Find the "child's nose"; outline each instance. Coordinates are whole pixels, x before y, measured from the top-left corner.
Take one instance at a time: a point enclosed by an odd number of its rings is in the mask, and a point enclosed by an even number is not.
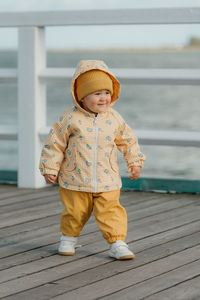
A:
[[[108,96],[106,93],[104,94],[105,93],[101,94],[101,99],[103,100],[107,99],[107,95]]]

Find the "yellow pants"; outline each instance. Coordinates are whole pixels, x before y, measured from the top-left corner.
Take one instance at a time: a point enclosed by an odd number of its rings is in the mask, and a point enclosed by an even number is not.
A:
[[[107,241],[108,243],[112,243],[118,240],[124,241],[126,236],[127,230],[127,216],[126,211],[123,206],[121,206],[119,202],[120,190],[111,191],[98,193],[91,193],[78,191],[74,191],[66,189],[61,187],[59,188],[61,200],[65,207],[61,219],[61,224],[60,228],[63,235],[72,236],[76,237],[80,235],[81,230],[90,217],[93,210],[98,225],[101,231],[103,236]]]

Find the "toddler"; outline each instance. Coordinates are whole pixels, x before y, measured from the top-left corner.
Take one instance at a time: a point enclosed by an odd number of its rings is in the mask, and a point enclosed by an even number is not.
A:
[[[123,153],[131,179],[138,179],[145,157],[140,151],[137,138],[121,116],[111,107],[119,97],[120,83],[110,71],[104,61],[92,60],[84,60],[79,62],[73,78],[71,91],[74,104],[73,108],[66,110],[63,115],[52,127],[42,150],[40,165],[41,174],[45,177],[47,183],[52,184],[58,181],[61,200],[65,207],[61,217],[60,229],[62,234],[58,251],[60,255],[74,255],[78,236],[93,212],[103,236],[110,245],[109,255],[116,259],[132,259],[136,256],[129,250],[128,245],[124,242],[127,232],[127,216],[124,207],[120,205],[119,200],[121,184],[117,155],[117,148]]]

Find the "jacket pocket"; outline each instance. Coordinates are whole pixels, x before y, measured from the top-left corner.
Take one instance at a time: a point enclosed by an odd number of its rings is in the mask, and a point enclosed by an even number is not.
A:
[[[118,159],[117,150],[114,146],[113,149],[112,149],[110,154],[109,161],[111,168],[114,172],[119,172]]]
[[[76,169],[77,165],[77,153],[75,149],[72,149],[68,148],[68,150],[67,148],[65,152],[64,167],[65,171],[70,172],[74,171]]]

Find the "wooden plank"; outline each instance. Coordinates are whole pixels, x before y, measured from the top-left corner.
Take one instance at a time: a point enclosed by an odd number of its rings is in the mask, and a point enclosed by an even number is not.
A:
[[[185,236],[190,235],[196,232],[197,228],[199,228],[200,222],[195,222],[173,229],[159,233],[149,237],[148,236],[128,244],[133,248],[135,253],[137,253],[144,250],[161,244],[166,243],[172,240],[178,239]],[[41,259],[45,264],[48,268],[48,260],[44,259],[57,253],[57,246],[55,243],[50,245],[37,248],[37,252],[35,249],[12,256],[12,259],[9,257],[1,259],[0,270],[13,267],[22,264],[26,264],[27,268],[28,267],[27,263]],[[74,256],[74,260],[77,260],[77,254],[79,259],[82,257],[87,257],[91,244],[82,247],[81,249],[84,253],[77,252],[76,256]],[[102,252],[102,246],[100,246],[100,242],[96,243],[92,246]],[[92,263],[96,256],[90,256],[90,263]],[[82,243],[82,235],[78,241]],[[52,259],[56,259],[51,257],[50,260],[53,265]],[[103,255],[103,252],[100,253]],[[60,257],[59,260],[60,263]],[[65,260],[66,263],[66,257]]]
[[[36,248],[30,249],[30,250],[19,253],[12,255],[12,260],[10,256],[3,258],[0,261],[1,262],[0,266],[0,270],[5,270],[3,269],[11,268],[18,265],[23,264],[29,263],[33,261],[36,262],[41,259],[57,254],[57,245],[54,243],[52,243],[47,245]]]
[[[134,208],[134,211],[128,212],[129,221],[134,220],[134,223],[136,220],[140,220],[144,218],[156,215],[162,212],[162,213],[171,211],[171,210],[180,209],[180,207],[184,207],[189,206],[193,204],[194,203],[190,201],[188,205],[188,200],[184,206],[184,200],[179,201],[175,200],[170,203],[163,203],[159,205],[154,205],[153,207],[144,209],[143,207],[138,210]],[[8,246],[6,245],[12,244],[12,247],[18,247],[22,242],[24,240],[27,242],[32,239],[35,238],[36,235],[49,234],[49,231],[52,231],[53,228],[57,229],[58,226],[54,225],[56,226],[53,226],[49,229],[48,227],[40,229],[39,233],[34,231],[31,233],[27,232],[22,235],[23,236],[19,235],[13,237],[7,238],[3,238],[0,243],[3,246],[2,251],[5,249],[3,248]],[[94,218],[92,224],[97,228],[96,224],[94,224]],[[90,223],[87,225],[91,226]]]
[[[200,299],[200,289],[199,284],[200,280],[200,276],[197,276],[197,278],[194,274],[194,278],[190,279],[185,282],[178,284],[176,286],[169,288],[166,290],[157,293],[152,296],[147,297],[144,299],[151,300],[161,300],[159,299],[165,300],[169,300],[172,295],[173,295],[173,298],[177,300],[187,300],[191,299],[196,300]]]
[[[193,194],[183,194],[175,193],[177,194],[171,193],[162,193],[162,194],[158,192],[146,192],[138,191],[128,190],[122,193],[125,193],[121,195],[120,198],[120,202],[123,206],[127,207],[131,207],[134,206],[134,205],[145,201],[148,202],[152,200],[159,200],[159,203],[162,203],[166,201],[183,200],[188,200],[188,202],[192,200],[196,200],[198,204],[198,202],[200,199],[199,195]],[[143,194],[147,194],[148,196],[144,197]],[[141,192],[141,196],[140,194]]]
[[[26,189],[15,187],[17,186],[11,185],[7,185],[7,188],[3,188],[3,190],[0,194],[0,206],[3,205],[8,205],[17,203],[23,201],[27,200],[26,201],[34,199],[37,196],[42,197],[49,194],[50,195],[58,193],[58,191],[57,187],[48,187],[48,186],[42,189],[30,189],[24,188]],[[3,187],[5,187],[4,184]]]
[[[8,192],[9,190],[9,192],[16,189],[16,187],[14,185],[0,184],[0,196],[2,192]]]
[[[12,243],[16,240],[20,238],[21,234],[23,235],[26,234],[31,236],[31,233],[28,232],[41,228],[56,224],[56,220],[57,220],[57,224],[59,223],[60,215],[60,213],[54,216],[48,217],[44,219],[37,220],[33,220],[29,222],[28,221],[25,228],[24,223],[17,225],[4,228],[0,230],[0,235],[2,239],[0,242],[0,246],[3,242],[5,244],[8,239],[9,242],[9,239],[12,240]],[[141,202],[140,201],[131,205],[134,207],[134,211],[137,211],[142,209],[143,208],[151,206],[151,207],[156,205],[156,204],[160,203],[160,199],[156,199],[152,200]],[[87,224],[93,223],[95,222],[94,218],[91,217]],[[59,202],[59,207],[63,208],[61,204]],[[127,209],[130,213],[131,209],[131,208]],[[2,238],[5,237],[7,238],[6,240]],[[13,236],[14,234],[14,238],[13,240]],[[35,199],[34,202],[32,203],[35,203]]]
[[[67,261],[66,257],[52,256],[54,257],[50,257],[44,258],[40,261],[36,262],[31,262],[21,266],[21,265],[1,271],[0,274],[0,282],[5,282],[9,280],[21,277],[44,270],[61,265],[67,263],[71,264],[72,261]],[[178,238],[176,236],[176,240],[169,240],[168,242],[164,241],[164,243],[159,244],[159,238],[154,245],[155,249],[160,249],[159,252],[161,256],[165,254],[166,256],[166,248],[167,250],[167,255],[174,253],[187,248],[199,244],[200,232],[196,232],[189,235]],[[141,247],[143,243],[139,241],[135,250],[137,254],[141,252],[146,251],[151,254],[148,258],[154,260],[156,256],[152,256],[152,247],[146,243],[146,248],[144,249]],[[73,263],[73,274],[80,272],[79,266],[79,262],[76,262],[76,269],[75,267],[75,263]],[[96,260],[94,255],[93,259],[95,260],[91,259],[91,263],[96,261],[98,262],[97,266],[101,265],[99,259]],[[103,259],[102,264],[107,263],[107,259]],[[67,276],[72,275],[72,273],[67,272]],[[157,257],[156,259],[159,259],[157,251],[156,253]],[[91,258],[86,257],[87,261]],[[105,250],[104,252],[105,256],[107,254]],[[145,261],[146,264],[150,260]],[[89,265],[91,269],[91,264],[89,264]],[[80,254],[78,258],[80,259]],[[83,268],[80,269],[83,271]]]
[[[14,203],[10,205],[8,204],[0,206],[0,214],[3,214],[16,212],[20,212],[20,210],[23,210],[27,209],[27,211],[32,208],[35,207],[40,207],[46,205],[48,208],[48,204],[59,204],[61,203],[59,195],[56,193],[53,194],[49,192],[45,193],[47,194],[39,195],[25,195],[25,197],[20,197],[20,201],[17,201],[17,203]],[[29,201],[27,200],[28,198],[29,200]],[[22,199],[24,198],[25,200]]]
[[[31,196],[24,195],[26,196],[20,198],[21,202],[20,204],[8,205],[7,207],[3,207],[1,210],[2,213],[7,216],[11,216],[13,214],[17,215],[16,212],[17,208],[19,208],[18,214],[23,213],[25,213],[26,208],[31,208],[38,205],[39,203],[42,207],[49,199],[49,203],[57,205],[57,204],[60,205],[59,196],[56,192],[54,193],[52,197],[52,192],[51,194],[47,191],[47,192],[40,196],[43,196],[43,200],[39,195],[29,195]],[[130,198],[129,201],[121,201],[125,207],[136,205],[142,202],[141,199],[137,200],[133,198],[133,203]],[[169,201],[173,199],[173,195],[166,195],[166,197],[163,196],[162,204],[165,201]],[[194,195],[193,194],[190,198],[190,202],[192,205],[192,199],[194,199],[194,201],[198,201],[198,196]],[[146,201],[148,201],[151,199],[157,199],[157,202],[159,197],[157,196],[152,196],[151,198],[147,197]],[[181,200],[182,203],[184,203],[184,199],[188,200],[188,196],[185,196],[185,199],[184,196]],[[30,200],[36,199],[35,200],[28,203],[25,201],[29,199]],[[45,196],[47,198],[44,200]],[[20,213],[20,208],[21,208],[21,212]],[[10,200],[14,200],[14,198]],[[178,196],[177,199],[179,198]],[[4,214],[7,213],[9,214]]]
[[[2,239],[2,243],[5,243],[5,240],[3,240],[3,237],[7,237],[11,236],[10,238],[13,244],[13,242],[17,239],[15,238],[20,238],[21,234],[24,236],[24,234],[30,236],[30,238],[32,237],[31,232],[36,230],[40,228],[47,227],[47,226],[59,224],[60,214],[57,214],[57,215],[44,218],[45,219],[33,220],[26,223],[26,226],[24,226],[24,223],[17,225],[8,227],[1,229],[0,234]],[[159,199],[154,199],[155,196],[154,197],[150,197],[149,199],[153,199],[155,200],[149,201],[150,200],[141,202],[142,199],[144,199],[143,193],[139,194],[139,195],[143,197],[136,201],[135,200],[130,202],[130,206],[132,204],[133,207],[135,207],[135,210],[138,209],[138,205],[144,207],[144,206],[148,207],[149,205],[153,205],[160,202],[160,200]],[[89,224],[90,222],[94,222],[94,219],[90,219],[88,223]],[[131,193],[124,193],[129,195]],[[132,194],[137,194],[137,192]],[[35,200],[33,202],[35,205]],[[43,204],[43,198],[41,201],[42,201]],[[14,238],[13,240],[13,236],[14,234]],[[148,194],[151,195],[153,194]]]
[[[161,291],[170,289],[170,294],[168,290],[168,298],[164,299],[173,299],[172,298],[177,300],[177,298],[172,291],[172,287],[179,285],[184,282],[189,281],[190,285],[190,291],[192,290],[192,278],[200,280],[200,260],[187,264],[174,270],[168,272],[157,277],[147,280],[146,281],[132,286],[119,292],[113,293],[109,296],[104,297],[102,298],[106,300],[117,299],[122,300],[120,299],[132,300],[134,295],[134,299],[153,299],[151,300],[159,299],[163,299]],[[182,290],[181,295],[181,300],[185,300],[192,299],[191,296],[192,294],[200,297],[200,289],[198,284],[198,291],[196,288],[196,291],[191,293],[191,291],[185,295],[185,290]],[[180,294],[180,286],[178,289]],[[149,297],[149,295],[153,295]],[[157,298],[156,296],[157,293]]]
[[[20,239],[21,235],[25,236],[28,235],[31,237],[31,232],[37,230],[37,229],[59,224],[60,218],[60,212],[59,214],[42,219],[29,221],[30,222],[26,222],[26,226],[24,226],[24,223],[18,225],[12,226],[7,227],[0,230],[0,234],[1,238],[0,245],[2,243],[6,244],[6,241],[7,239],[7,241],[11,240],[13,242],[12,243],[18,239]],[[123,204],[124,206],[127,210],[129,218],[130,218],[130,212],[134,211],[135,212],[139,211],[145,208],[150,208],[151,209],[161,203],[165,203],[165,201],[168,203],[172,202],[172,198],[171,197],[161,201],[160,200],[160,196],[159,199],[155,198],[157,199],[151,198],[150,200],[146,201],[140,201],[142,200],[131,202],[133,201],[130,201],[128,209],[126,205],[125,204],[126,200]],[[95,217],[91,217],[87,223],[87,227],[89,225],[88,224],[96,222],[94,218]],[[182,205],[184,205],[184,199],[182,203]],[[2,239],[6,236],[6,239]],[[14,235],[14,240],[13,238]]]
[[[7,191],[2,192],[0,195],[0,200],[3,201],[10,198],[11,197],[17,197],[21,195],[28,195],[32,192],[30,190],[24,189],[18,189],[17,187],[13,187],[10,189],[8,185]]]
[[[35,260],[39,260],[39,266],[45,266],[45,268],[55,265],[59,263],[66,262],[70,262],[84,257],[88,261],[90,266],[97,260],[98,264],[100,263],[99,256],[91,256],[87,257],[91,247],[91,244],[83,246],[77,253],[74,257],[69,260],[56,256],[53,255],[57,253],[57,245],[54,244],[38,248],[37,251],[33,250],[20,254],[12,256],[12,259],[9,257],[1,259],[1,270],[8,268],[11,268],[11,270],[15,270],[15,274],[17,274],[17,270],[10,267],[18,266],[21,264],[23,264],[26,270],[24,274],[27,274],[27,270],[32,270],[32,267],[37,268],[38,264]],[[199,228],[199,222],[195,222],[190,224],[186,225],[157,234],[153,236],[147,237],[142,238],[129,244],[134,250],[135,253],[137,253],[164,243],[178,239],[179,239],[185,236],[191,235],[196,232],[197,228]],[[102,248],[102,242],[97,242],[99,243],[94,243],[93,248],[100,251],[104,250],[105,253],[101,252],[101,257],[107,257],[107,250]],[[82,243],[82,236],[79,241]],[[33,265],[32,265],[31,261],[34,261]],[[95,253],[99,253],[96,250]],[[41,258],[42,260],[42,265],[41,262]],[[49,258],[47,257],[52,256]]]
[[[158,215],[146,217],[145,219],[138,220],[130,222],[128,228],[128,238],[130,241],[134,239],[141,238],[142,234],[144,238],[144,236],[155,234],[155,223],[157,228],[159,224],[159,230],[162,231],[166,230],[166,225],[170,228],[176,227],[181,225],[188,221],[185,217],[186,214],[189,219],[189,223],[196,220],[199,220],[199,213],[198,209],[194,209],[193,207],[186,207],[179,209],[175,212],[174,210],[166,213],[162,213]],[[22,242],[17,243],[11,246],[7,250],[6,246],[0,249],[0,257],[3,257],[26,251],[32,249],[36,242],[38,247],[43,245],[44,247],[45,243],[43,237],[39,238],[36,237],[26,241],[26,243]],[[91,231],[95,233],[89,237],[90,242],[96,241],[98,236],[100,240],[102,235],[99,235],[99,231],[97,227],[96,223],[92,223],[87,227],[93,230]],[[51,243],[49,240],[52,234],[55,240],[56,232],[47,235],[46,242]],[[46,213],[44,210],[44,214]],[[57,237],[58,239],[58,232]]]
[[[56,224],[56,220],[58,220],[58,215],[55,215],[55,219],[53,215],[53,217],[48,217],[44,219],[36,220],[29,221],[26,226],[26,228],[24,227],[24,223],[17,225],[14,226],[14,229],[12,226],[8,228],[1,229],[1,237],[18,234],[21,232],[23,233],[24,231],[28,232],[41,227],[50,225],[51,224]],[[128,202],[125,200],[123,204],[126,207],[125,203],[128,203],[130,207],[128,209],[128,215],[132,210],[132,206],[134,211],[136,211],[146,207],[146,208],[155,206],[156,205],[161,202],[162,203],[165,201],[169,202],[174,199],[171,197],[167,197],[164,201],[160,201],[160,197],[156,194],[159,199],[150,198],[154,200],[141,201],[141,199],[138,200],[133,202],[132,200]],[[54,223],[48,223],[48,219],[48,218],[52,219]],[[94,220],[89,219],[91,220],[87,223],[89,224],[90,222],[94,222]],[[131,193],[125,193],[129,195]]]
[[[32,220],[32,221],[20,224],[13,226],[11,224],[11,226],[0,229],[0,235],[2,239],[4,238],[8,238],[17,235],[21,236],[27,233],[30,235],[31,232],[33,231],[37,231],[41,228],[48,227],[50,227],[54,225],[59,224],[60,220],[60,213],[59,213],[56,215],[51,216],[36,220]]]
[[[30,235],[30,237],[25,239],[18,243],[10,245],[8,250],[7,247],[3,247],[0,251],[1,258],[3,257],[30,250],[34,248],[35,246],[40,247],[49,244],[58,242],[59,235],[57,231],[56,232],[57,225],[52,227],[52,232],[48,230],[48,228],[41,229],[38,233]],[[142,220],[140,226],[134,225],[134,231],[129,227],[127,241],[131,241],[143,238],[149,235],[158,233],[158,228],[152,225],[151,223],[158,223],[156,222],[152,222],[150,218],[150,222],[144,223]],[[97,242],[98,247],[103,247],[98,244],[102,242],[102,238],[96,223],[91,224],[95,230],[93,235],[88,235],[88,230],[83,231],[82,235],[80,238],[80,242],[84,245],[89,243]],[[169,221],[164,224],[161,223],[159,228],[161,232],[167,230],[169,226],[172,226],[174,218],[167,217],[169,218],[165,218]],[[185,217],[183,214],[182,218],[179,218],[179,225],[183,225],[183,221],[185,221]],[[47,237],[44,241],[43,237],[45,234]],[[147,231],[146,227],[149,229]],[[86,234],[86,236],[83,235]],[[176,216],[175,219],[176,221]]]
[[[5,211],[3,211],[4,215],[4,218],[2,216],[2,226],[10,226],[18,224],[18,223],[20,219],[20,223],[26,222],[30,222],[33,218],[34,221],[34,219],[31,215],[31,220],[30,217],[31,211],[35,211],[35,209],[41,210],[39,205],[36,209],[35,207],[35,200],[29,204],[24,202],[19,204],[19,207],[22,206],[21,210],[17,211],[13,209],[12,210],[12,206],[8,206],[8,210],[9,211],[6,215]],[[55,193],[56,196],[51,198],[51,195],[49,199],[53,201],[48,201],[48,196],[46,200],[46,201],[42,199],[40,203],[40,200],[39,202],[42,207],[47,200],[48,204],[46,208],[46,216],[47,216],[49,211],[49,215],[52,215],[53,210],[55,205],[57,209],[58,208],[60,207],[60,211],[54,213],[56,214],[60,212],[63,208],[62,204],[61,203],[58,199],[56,194]],[[125,204],[134,206],[136,209],[135,205],[141,205],[142,201],[141,200],[143,199],[136,200],[135,198],[134,202],[130,201],[129,203],[127,202],[123,203]],[[150,198],[147,197],[144,201],[149,201],[149,199],[153,199],[159,197],[157,196],[153,196]],[[8,220],[7,221],[8,216],[10,218],[12,217],[12,221],[10,220],[10,224]],[[32,195],[29,200],[33,200],[31,198],[38,198],[36,197],[38,196],[34,197]],[[27,214],[27,216],[23,216],[22,220],[21,215]],[[6,224],[5,225],[3,221],[5,219],[6,220]],[[30,207],[30,210],[26,208],[23,207]],[[41,209],[44,210],[44,207]],[[26,195],[25,198],[27,197]]]
[[[44,197],[49,196],[58,195],[58,191],[56,190],[43,189],[42,191],[38,190],[33,191],[23,191],[23,192],[18,194],[14,192],[13,193],[5,194],[0,201],[0,206],[7,206],[5,205],[11,206],[11,205],[26,201],[27,203],[30,199],[30,201],[34,199],[40,198],[41,199]]]
[[[183,199],[181,200],[168,201],[160,204],[155,204],[149,207],[150,206],[144,207],[146,206],[141,207],[137,210],[131,207],[129,210],[127,210],[129,218],[129,221],[134,220],[134,221],[139,220],[142,218],[145,218],[151,216],[157,215],[161,213],[173,211],[174,213],[177,209],[178,210],[181,208],[192,206],[196,204],[196,201],[189,201],[189,203],[187,199],[184,201]]]
[[[197,231],[199,227],[199,210],[198,195],[183,195],[159,194],[149,193],[145,196],[146,193],[135,192],[130,194],[125,192],[121,194],[121,201],[127,207],[129,219],[129,227],[127,241],[137,255],[133,265],[127,265],[131,268],[128,270],[125,264],[120,264],[115,270],[115,262],[109,259],[107,255],[108,245],[103,240],[93,217],[84,229],[78,241],[84,246],[78,250],[76,256],[69,258],[63,257],[56,255],[57,251],[57,244],[59,236],[57,232],[58,224],[52,224],[55,220],[53,216],[48,224],[50,225],[40,229],[38,225],[38,232],[23,232],[18,236],[4,240],[7,246],[3,247],[6,252],[7,257],[1,259],[1,263],[2,273],[0,273],[0,280],[4,281],[3,285],[14,283],[14,287],[18,279],[22,289],[22,279],[33,281],[33,288],[26,284],[27,289],[32,288],[26,291],[21,290],[19,295],[15,295],[8,298],[18,297],[19,300],[29,298],[34,294],[35,299],[45,299],[46,295],[55,295],[68,292],[71,293],[69,286],[73,287],[73,281],[83,283],[90,286],[92,282],[91,278],[99,280],[105,280],[105,278],[98,279],[98,273],[108,276],[110,280],[114,276],[120,272],[125,273],[135,268],[135,271],[143,265],[148,265],[157,260],[161,260],[165,257],[173,255],[189,247],[194,248],[200,237]],[[23,207],[23,200],[19,204],[18,217],[21,213],[33,208],[31,202],[27,206],[25,210]],[[41,201],[38,201],[38,208],[47,207],[48,211],[48,201],[44,204],[41,196]],[[39,276],[46,277],[46,281],[40,286]],[[23,226],[28,223],[21,223],[19,228],[23,231]],[[30,221],[33,225],[37,219],[37,215],[34,220]],[[79,286],[81,285],[74,287],[80,289],[85,287]],[[16,210],[18,206],[13,203],[13,206]],[[40,221],[46,221],[44,216]],[[14,225],[13,223],[8,229],[10,230]],[[6,236],[6,227],[3,232]],[[52,206],[48,213],[51,214]],[[114,272],[110,275],[109,276],[109,272]],[[141,280],[138,284],[142,284]]]
[[[41,203],[43,203],[43,198],[47,197],[49,196],[50,201],[55,198],[52,198],[53,195],[56,199],[60,199],[58,188],[52,187],[52,190],[47,188],[40,190],[35,190],[39,192],[34,192],[30,191],[29,193],[16,194],[16,196],[13,191],[13,196],[12,198],[12,193],[9,197],[5,195],[5,200],[1,199],[0,203],[0,207],[8,205],[8,210],[11,206],[11,210],[14,204],[16,208],[17,206],[19,209],[21,204],[22,208],[25,202],[28,207],[28,205],[32,205],[35,201],[30,201],[36,199],[41,199]],[[133,194],[133,198],[134,202],[130,201],[129,202],[131,203],[127,203],[130,198],[128,191],[124,193],[128,195],[123,195],[123,193],[120,197],[120,201],[124,201],[124,205],[128,204],[132,205],[133,205],[140,202],[144,200],[148,201],[151,199],[159,199],[159,196],[153,193],[146,193],[146,195],[140,195],[140,192],[136,192],[134,193]],[[164,201],[165,197],[163,197]]]
[[[177,213],[175,209],[171,210],[173,211],[168,211],[168,207],[166,207],[167,215],[168,218],[174,215],[176,216],[176,213],[180,215],[180,213],[182,214],[186,214],[191,212],[193,211],[193,207],[191,205],[187,205],[190,206],[187,208],[187,206],[185,208],[184,204],[181,204],[180,202],[180,207],[182,206],[183,206],[181,210],[180,209],[180,208],[177,211]],[[53,210],[54,209],[53,213],[50,208],[50,210],[45,210],[45,207],[42,207],[42,213],[40,210],[40,213],[44,214],[43,217],[59,214],[61,212],[62,208],[59,209],[59,205],[61,206],[61,204],[56,204],[56,206],[55,208],[53,203],[52,206]],[[137,211],[128,210],[129,223],[131,221],[135,221],[138,219],[137,216]],[[91,222],[91,228],[88,228],[87,230],[88,234],[89,232],[93,232],[93,227],[95,222],[94,219],[90,219],[87,225],[89,225]],[[151,216],[150,214],[148,217],[148,211],[146,208],[146,215],[143,216],[142,211],[141,214],[141,218],[146,219],[143,221],[148,221]],[[155,215],[156,213],[156,207],[154,208],[154,206],[151,210],[152,215]],[[17,221],[20,220],[21,222],[21,212],[20,211],[20,215],[17,216]],[[165,212],[164,210],[158,220],[162,221],[162,214],[166,213]],[[33,216],[30,218],[34,220],[34,213],[33,211]],[[155,209],[155,213],[153,213],[153,209]],[[16,221],[14,218],[14,223],[16,223]],[[37,218],[35,219],[38,219],[38,215]]]
[[[94,292],[96,298],[99,298],[116,291],[121,289],[127,288],[131,284],[138,283],[159,275],[163,274],[164,272],[168,272],[185,264],[195,261],[190,258],[185,257],[193,253],[195,254],[195,258],[198,259],[200,255],[195,252],[200,250],[200,247],[196,247],[190,250],[186,250],[177,254],[171,256],[148,264],[141,267],[138,267],[136,271],[134,269],[129,271],[118,274],[95,283],[89,284],[85,286],[64,294],[55,298],[56,300],[69,299],[88,299],[86,300],[94,299]],[[183,255],[184,257],[179,257]]]
[[[3,205],[9,205],[17,203],[22,201],[26,201],[31,200],[36,198],[37,196],[41,198],[46,195],[59,195],[59,193],[58,186],[48,186],[44,188],[40,189],[28,189],[18,188],[12,185],[7,185],[6,187],[2,184],[3,189],[1,193],[0,194],[0,206]],[[158,198],[159,198],[159,194],[150,192],[146,192],[138,191],[133,192],[125,191],[121,191],[120,197],[121,201],[128,199],[132,196],[134,200],[138,198],[139,199],[138,201],[151,199]],[[166,195],[163,195],[164,199]]]
[[[173,220],[171,224],[172,228],[174,226],[179,226],[179,222],[181,223],[183,220],[188,223],[192,221],[199,220],[196,213],[199,213],[199,209],[198,206],[196,210],[193,208],[195,207],[189,206],[177,209],[176,209],[158,214],[159,215],[147,216],[146,218],[139,220],[134,221],[129,220],[129,231],[133,231],[134,232],[136,228],[140,228],[142,230],[146,226],[150,226],[156,223],[159,224],[160,228],[164,228],[165,222],[167,225],[169,219]],[[192,219],[187,218],[187,216],[191,216]]]
[[[3,217],[1,217],[0,225],[0,229],[1,228],[8,226],[19,224],[29,221],[42,218],[49,216],[55,215],[61,212],[61,208],[59,202],[57,203],[49,203],[48,208],[46,206],[37,208],[38,207],[33,207],[27,210],[25,208],[23,211],[23,209],[18,212],[14,213],[14,212],[5,213]]]
[[[0,256],[9,257],[1,261],[3,267],[3,262],[5,262],[7,266],[12,266],[12,264],[23,263],[27,261],[27,256],[30,251],[30,260],[40,257],[40,248],[43,247],[44,251],[41,248],[42,257],[49,255],[49,252],[45,252],[45,247],[52,244],[55,250],[52,252],[57,253],[57,245],[54,244],[58,242],[58,233],[54,231],[54,233],[48,233],[46,239],[44,240],[43,236],[38,237],[34,239],[31,237],[31,241],[27,241],[26,244],[21,243],[12,247],[8,248],[4,255],[4,250]],[[147,221],[144,225],[142,221],[138,227],[135,225],[134,231],[129,229],[127,238],[127,242],[133,242],[137,243],[137,241],[150,236],[150,241],[148,241],[149,245],[153,241],[156,234],[164,234],[166,237],[168,230],[172,230],[174,225],[172,225],[173,221],[177,219],[176,217],[171,219],[169,217],[165,219],[169,221],[159,225],[159,229],[156,222],[150,225]],[[96,224],[95,224],[97,232],[92,235],[91,234],[87,235],[86,227],[79,239],[79,241],[83,246],[94,242],[93,248],[96,254],[96,249],[104,252],[106,245],[102,244],[102,238]],[[184,231],[184,224],[188,222],[184,215],[177,220],[179,221],[176,225],[177,232],[183,228],[179,226],[183,226]],[[195,225],[199,223],[194,222],[193,215],[188,214],[190,221],[189,226]],[[32,250],[33,249],[37,249],[38,253],[38,256]],[[10,255],[15,255],[10,261]],[[86,233],[86,236],[83,235]],[[19,254],[22,253],[22,255]]]
[[[74,275],[66,276],[69,265],[64,264],[56,268],[56,272],[53,268],[45,270],[39,273],[34,274],[21,278],[9,281],[1,284],[0,298],[10,295],[15,294],[15,299],[21,299],[22,295],[16,293],[35,287],[45,285],[43,284],[52,282],[57,285],[53,287],[54,293],[63,295],[54,299],[94,299],[94,290],[95,292],[95,297],[99,298],[109,294],[120,290],[120,289],[129,287],[130,285],[138,283],[170,271],[189,263],[193,262],[200,258],[200,246],[195,246],[195,247],[181,251],[163,258],[144,264],[144,252],[139,256],[137,260],[123,263],[119,261],[111,261],[106,264],[83,272],[79,272]],[[44,299],[39,297],[42,293],[37,294],[31,290],[31,295],[34,295],[32,299]],[[45,296],[50,292],[46,285]],[[151,253],[156,256],[155,249],[151,249]],[[59,281],[55,281],[56,277],[61,279],[63,276],[63,280]],[[63,294],[63,291],[63,290],[70,291]],[[140,260],[140,266],[138,266]]]
[[[21,234],[13,235],[9,237],[2,237],[0,242],[0,246],[6,247],[10,245],[15,246],[15,245],[24,241],[28,242],[30,240],[36,237],[44,234],[48,234],[53,231],[54,229],[56,233],[58,230],[59,224],[59,220],[58,222],[54,221],[54,225],[52,223],[50,228],[45,223],[45,227],[43,227],[39,230],[36,231],[31,228],[30,227],[31,233],[30,231],[26,232],[24,232]],[[128,213],[129,221],[134,220],[134,221],[139,220],[143,218],[156,215],[160,213],[160,212],[169,211],[173,209],[178,209],[181,207],[185,207],[193,204],[182,205],[184,204],[182,203],[177,202],[173,201],[170,206],[170,203],[160,204],[162,205],[154,205],[154,206],[149,208],[149,207],[145,208],[141,207],[138,209],[134,209],[134,210],[130,215],[130,210]],[[94,224],[96,219],[92,218],[90,219],[91,221],[87,223],[89,224]],[[59,217],[58,215],[57,219],[58,221]],[[88,231],[85,232],[88,233]]]

